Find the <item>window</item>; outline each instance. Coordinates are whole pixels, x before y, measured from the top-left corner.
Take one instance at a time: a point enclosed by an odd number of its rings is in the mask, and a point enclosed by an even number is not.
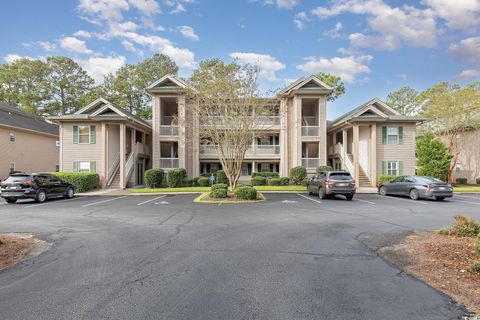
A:
[[[398,144],[398,127],[387,127],[387,144]]]
[[[57,164],[55,170],[55,172],[60,172],[60,165]]]
[[[387,174],[390,175],[398,175],[399,173],[398,166],[398,162],[396,161],[388,161],[387,164]]]
[[[15,165],[14,163],[10,163],[9,166],[9,172],[10,174],[15,172]]]
[[[86,144],[90,143],[90,127],[88,126],[78,126],[78,130],[79,142],[81,144]]]
[[[16,141],[16,137],[15,133],[11,132],[9,136],[9,138],[10,142],[14,142]]]
[[[462,170],[461,167],[461,165],[458,161],[455,165],[455,171],[458,172]]]
[[[143,143],[143,134],[142,132],[137,130],[135,134],[135,142],[138,143]]]
[[[79,161],[79,167],[78,172],[90,172],[90,161]]]

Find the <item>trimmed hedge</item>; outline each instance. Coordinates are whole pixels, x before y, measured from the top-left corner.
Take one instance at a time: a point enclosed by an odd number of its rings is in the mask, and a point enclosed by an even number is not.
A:
[[[209,183],[209,178],[205,177],[199,177],[197,180],[197,185],[200,187],[205,187],[209,186],[210,182]]]
[[[196,186],[195,179],[189,178],[185,178],[184,181],[184,185],[187,187],[192,187]]]
[[[271,186],[281,186],[282,184],[282,182],[280,178],[273,178],[268,180],[268,185]]]
[[[463,185],[467,184],[467,180],[468,182],[467,178],[463,177],[459,177],[455,179],[455,184],[462,185]]]
[[[252,178],[258,177],[273,178],[279,178],[280,176],[278,172],[256,172],[252,173]]]
[[[225,189],[220,188],[218,189],[212,190],[209,195],[210,198],[226,198],[227,196],[227,190]]]
[[[55,172],[51,174],[53,174],[59,178],[74,185],[76,192],[84,192],[89,191],[95,189],[99,186],[100,180],[98,173],[78,172]]]
[[[281,177],[280,180],[282,185],[288,185],[290,181],[291,180],[287,177]]]
[[[398,177],[399,176],[393,175],[381,175],[378,179],[378,185],[383,184],[381,183],[389,182]]]
[[[290,176],[291,182],[295,185],[300,185],[302,182],[307,176],[307,171],[305,167],[303,166],[299,166],[291,168],[290,172]]]
[[[222,170],[218,170],[216,173],[216,183],[221,184],[228,184],[228,179],[224,171]]]
[[[254,186],[262,186],[266,185],[267,181],[267,177],[257,176],[251,179],[251,185]]]
[[[255,188],[248,186],[243,186],[237,188],[234,193],[237,198],[245,200],[256,200],[257,198],[257,191]]]
[[[184,179],[187,178],[187,173],[185,169],[183,168],[176,168],[169,170],[167,174],[167,183],[170,188],[180,187],[184,184]]]
[[[150,169],[145,171],[144,176],[145,184],[150,188],[157,188],[161,186],[164,178],[164,169],[155,168],[154,169]]]
[[[223,183],[219,183],[212,185],[211,190],[212,191],[214,191],[220,189],[228,190],[228,185]]]
[[[301,185],[306,187],[307,185],[308,187],[309,180],[310,179],[306,178],[301,181]]]
[[[476,184],[480,184],[480,177],[477,177],[476,180]]]
[[[334,169],[330,166],[319,166],[316,168],[316,172],[318,173],[326,171],[331,171]]]

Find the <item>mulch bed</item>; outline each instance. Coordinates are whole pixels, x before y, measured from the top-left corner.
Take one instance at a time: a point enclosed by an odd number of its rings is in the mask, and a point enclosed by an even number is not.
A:
[[[3,235],[0,235],[0,270],[12,265],[24,258],[27,255],[34,243],[33,237],[29,235],[22,235],[7,234]]]
[[[407,237],[402,244],[392,247],[384,248],[378,252],[387,259],[395,263],[399,262],[405,272],[412,275],[454,298],[458,302],[464,305],[471,311],[480,315],[480,272],[476,272],[473,268],[473,262],[476,261],[480,262],[480,254],[475,251],[475,238],[466,238],[443,235],[433,232],[412,235]]]

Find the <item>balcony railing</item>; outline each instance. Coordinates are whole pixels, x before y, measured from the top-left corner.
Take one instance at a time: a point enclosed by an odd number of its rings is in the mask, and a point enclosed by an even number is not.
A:
[[[259,119],[258,120],[259,125],[268,127],[269,126],[276,126],[280,125],[280,116],[258,116]]]
[[[278,145],[252,145],[248,147],[246,151],[246,155],[250,156],[255,155],[279,155],[280,153],[280,146]],[[216,156],[217,154],[215,147],[211,145],[200,145],[200,155],[209,156]]]
[[[257,145],[255,148],[254,153],[258,155],[279,155],[280,153],[280,146],[278,145]]]
[[[179,168],[179,159],[177,158],[160,158],[160,168],[165,169]]]
[[[319,166],[320,164],[320,159],[318,158],[302,158],[302,166],[306,167],[308,169],[313,169]]]
[[[302,125],[309,126],[318,126],[318,117],[316,116],[303,116],[302,119]]]
[[[319,126],[302,126],[302,136],[308,136],[306,137],[312,136],[314,137],[319,136]]]
[[[337,144],[333,146],[329,146],[328,151],[329,155],[340,154],[340,147],[338,143]]]
[[[178,128],[177,126],[165,125],[160,125],[160,136],[177,136],[178,134]]]
[[[215,147],[211,145],[200,145],[200,154],[203,155],[217,155],[217,153]]]

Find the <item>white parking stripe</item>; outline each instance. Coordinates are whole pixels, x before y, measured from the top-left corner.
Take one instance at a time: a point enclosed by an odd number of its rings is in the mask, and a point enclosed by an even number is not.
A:
[[[100,201],[87,204],[86,204],[81,207],[87,207],[92,206],[98,204],[109,202],[124,198],[129,197],[127,196],[120,196],[122,197],[118,197],[110,199]]]
[[[44,201],[46,202],[30,205],[23,207],[24,208],[31,208],[45,205],[50,204],[55,202],[48,201]],[[72,201],[77,200],[82,198],[78,197],[75,197],[77,198],[66,199],[62,200],[62,202],[67,201]]]
[[[462,201],[464,200],[448,200],[448,202],[456,202],[465,203],[469,204],[480,205],[480,202]]]
[[[417,200],[417,201],[405,198],[401,198],[393,197],[390,196],[385,199],[392,199],[404,201],[409,201],[407,202],[413,203],[425,205],[427,205],[430,203],[426,202],[422,202],[421,200]]]
[[[458,197],[467,198],[473,199],[480,200],[480,197],[468,196],[463,195],[459,195],[455,194],[454,197]]]
[[[323,203],[319,200],[314,199],[305,195],[297,193],[297,195],[312,201],[315,202],[322,204],[320,203]]]
[[[143,205],[156,200],[160,199],[165,197],[167,195],[164,195],[151,199],[148,200],[137,204],[139,206]]]
[[[353,199],[353,201],[358,201],[368,203],[374,205],[375,205],[375,203],[370,201],[365,200],[356,198],[357,199]]]

